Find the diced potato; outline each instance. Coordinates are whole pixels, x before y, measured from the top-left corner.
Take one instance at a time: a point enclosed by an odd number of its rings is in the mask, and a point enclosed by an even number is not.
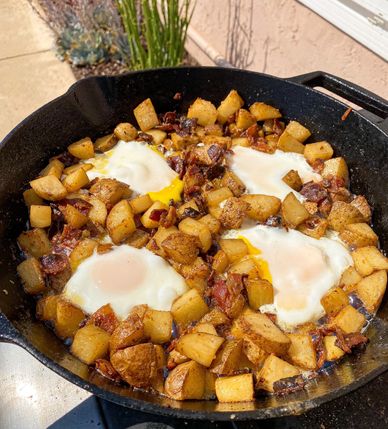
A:
[[[223,250],[219,250],[215,255],[213,259],[212,266],[212,268],[216,273],[221,274],[225,271],[229,264],[229,260],[226,254]]]
[[[212,238],[211,233],[209,229],[205,224],[198,221],[192,218],[188,217],[180,222],[178,226],[179,230],[187,234],[198,238],[199,242],[200,242],[202,251],[206,253],[211,246],[212,242]]]
[[[222,187],[228,187],[232,192],[234,196],[238,197],[242,195],[245,190],[245,186],[241,180],[231,171],[227,171],[222,178],[221,183]]]
[[[285,152],[291,152],[300,153],[300,154],[304,153],[304,146],[301,142],[286,131],[284,131],[278,139],[277,148]]]
[[[241,359],[243,341],[240,339],[235,340],[229,340],[224,342],[221,347],[218,351],[216,357],[213,362],[211,366],[211,372],[221,375],[230,375],[236,372],[239,368],[239,363]]]
[[[183,149],[188,145],[193,144],[198,142],[198,137],[193,135],[189,135],[181,136],[181,135],[174,132],[170,134],[171,141],[172,143],[172,147],[173,149],[178,151]]]
[[[137,214],[145,212],[149,208],[151,207],[153,203],[151,199],[148,194],[143,195],[139,196],[129,201],[129,202],[132,208],[134,214]]]
[[[349,181],[349,173],[347,165],[345,160],[341,157],[337,157],[324,161],[324,168],[321,174],[323,178],[328,178],[332,176],[342,178],[347,185]]]
[[[159,120],[152,102],[150,98],[147,98],[135,108],[133,112],[136,119],[141,130],[145,132],[153,128],[159,124]]]
[[[341,310],[333,320],[332,323],[335,327],[336,326],[341,329],[346,334],[354,333],[356,332],[360,332],[366,321],[365,316],[359,312],[349,304]]]
[[[249,361],[250,362],[254,365],[257,366],[261,366],[264,361],[268,356],[268,353],[256,344],[254,341],[247,337],[246,337],[244,338],[243,339],[243,350],[244,354]]]
[[[148,309],[143,319],[145,336],[150,338],[151,342],[157,344],[162,344],[170,340],[172,332],[172,325],[173,319],[171,313],[168,311],[161,311],[150,309]]]
[[[328,335],[330,336],[325,336],[323,340],[325,352],[325,356],[327,361],[334,361],[340,359],[345,353],[342,349],[335,345],[337,338],[335,335]]]
[[[182,363],[189,361],[189,358],[188,358],[177,351],[177,350],[174,349],[169,353],[167,363],[167,368],[171,370],[173,368]]]
[[[64,168],[63,173],[64,174],[68,175],[81,168],[84,169],[85,172],[90,170],[94,167],[93,164],[89,163],[77,163],[79,164],[74,164],[68,167]]]
[[[21,279],[25,292],[29,294],[39,294],[44,292],[46,288],[44,276],[41,269],[39,261],[33,257],[28,259],[27,259],[20,263],[17,268],[17,272]]]
[[[270,392],[274,392],[274,383],[282,379],[296,376],[300,374],[300,370],[294,366],[272,354],[265,360],[265,361],[263,366],[257,375],[257,383],[256,387],[261,388]]]
[[[213,373],[206,369],[205,372],[205,387],[204,391],[203,398],[208,400],[215,399],[215,381],[217,377],[216,374]]]
[[[38,300],[36,308],[36,315],[39,320],[55,322],[56,318],[57,308],[57,304],[60,297],[59,295],[49,295]]]
[[[354,223],[359,223],[363,221],[362,213],[356,208],[350,204],[342,201],[335,201],[329,214],[328,219],[329,227],[335,230],[340,232],[348,225]]]
[[[302,181],[297,171],[295,170],[290,170],[282,179],[287,185],[296,191],[299,192],[303,186]]]
[[[84,169],[80,168],[66,176],[64,180],[63,179],[63,184],[68,192],[73,192],[77,191],[81,188],[89,184],[89,179]]]
[[[191,235],[179,231],[171,234],[166,238],[165,238],[161,244],[162,249],[164,250],[168,258],[172,258],[175,262],[183,264],[189,264],[193,262],[197,257],[199,249],[198,250],[199,243],[197,238]]]
[[[156,232],[153,236],[153,241],[154,239],[156,243],[160,248],[161,246],[163,241],[173,233],[174,233],[178,231],[177,227],[173,226],[168,228],[166,228],[159,226],[158,230]]]
[[[250,207],[249,203],[242,199],[234,197],[231,197],[226,200],[222,207],[222,211],[220,215],[219,219],[222,225],[226,229],[238,229],[240,228],[248,210]]]
[[[70,225],[71,227],[76,228],[80,228],[88,222],[88,217],[82,213],[73,206],[71,204],[67,204],[64,209],[63,212],[66,223]]]
[[[53,175],[59,179],[60,179],[64,168],[64,164],[59,160],[58,159],[54,159],[49,162],[49,164],[41,171],[40,176]]]
[[[107,214],[107,209],[105,203],[98,198],[92,195],[86,197],[82,197],[82,199],[84,199],[92,205],[91,209],[89,211],[88,216],[91,221],[96,224],[103,226],[105,225]]]
[[[206,126],[214,124],[217,118],[217,111],[214,105],[209,101],[205,100],[201,98],[197,98],[191,106],[189,107],[187,115],[188,118],[197,118],[198,124],[202,126]]]
[[[110,150],[111,149],[118,143],[118,139],[116,135],[112,133],[105,136],[99,138],[95,140],[94,147],[95,151],[101,152],[105,152]]]
[[[106,223],[109,234],[115,244],[118,244],[129,237],[136,229],[136,225],[134,219],[134,215],[131,207],[128,200],[122,200],[115,205],[108,214]]]
[[[243,106],[244,102],[236,90],[231,90],[225,99],[221,101],[220,105],[217,109],[217,120],[220,124],[224,124],[228,119],[232,115],[239,109]]]
[[[310,219],[303,223],[298,226],[298,230],[303,233],[309,236],[314,238],[319,239],[325,235],[327,227],[328,227],[328,221],[318,216],[312,216]]]
[[[220,221],[210,214],[207,214],[199,219],[199,223],[200,222],[206,225],[209,229],[212,235],[215,235],[219,233],[221,226]]]
[[[165,139],[167,135],[167,134],[165,131],[157,129],[152,129],[147,131],[147,134],[152,136],[153,140],[154,145],[158,145],[162,144]]]
[[[362,278],[355,268],[352,266],[346,269],[343,273],[339,282],[339,286],[343,288],[344,291],[348,293],[352,292],[357,284]]]
[[[80,140],[69,145],[68,148],[69,153],[75,157],[81,159],[87,159],[92,158],[95,156],[93,143],[91,139],[88,137],[81,139]]]
[[[231,197],[233,197],[233,194],[231,190],[227,187],[223,187],[206,193],[205,196],[206,201],[209,207],[214,207],[219,206],[220,203],[225,200]]]
[[[187,217],[189,217],[196,218],[200,216],[200,210],[195,200],[191,199],[185,203],[180,206],[177,210],[177,212],[178,218],[183,219]]]
[[[138,134],[137,130],[132,124],[128,123],[120,123],[115,127],[114,132],[115,136],[120,140],[127,141],[131,141],[135,140]]]
[[[367,276],[371,274],[375,270],[388,270],[388,258],[383,255],[376,247],[372,246],[367,246],[359,248],[352,252],[352,256],[354,263],[355,268],[361,276]]]
[[[222,403],[229,402],[237,402],[254,401],[253,373],[247,373],[233,376],[217,378],[215,382],[215,386],[216,394],[218,401]]]
[[[31,227],[36,228],[43,228],[47,227],[51,225],[51,208],[50,206],[40,205],[31,205],[30,208],[30,223]]]
[[[263,279],[246,279],[245,285],[247,292],[249,305],[251,308],[256,310],[263,305],[272,304],[274,300],[274,292],[272,284],[268,281]]]
[[[164,210],[168,211],[168,206],[165,204],[159,201],[155,201],[146,211],[141,218],[141,221],[143,225],[147,228],[157,228],[159,225],[159,220],[153,220],[152,217],[154,211],[157,211]]]
[[[230,149],[232,144],[231,137],[227,136],[221,136],[221,137],[213,135],[207,135],[202,138],[203,143],[206,145],[216,145],[226,150]]]
[[[35,191],[31,188],[23,192],[23,196],[25,204],[29,207],[32,205],[42,205],[43,203],[43,199],[37,195]]]
[[[258,194],[248,194],[240,197],[250,205],[250,206],[246,214],[251,218],[260,222],[265,222],[269,217],[277,214],[281,206],[281,200],[276,197]]]
[[[170,372],[165,382],[165,394],[169,397],[176,400],[195,399],[202,399],[205,389],[205,368],[194,361],[189,361],[179,365]]]
[[[340,310],[349,304],[349,299],[346,293],[339,287],[334,287],[321,299],[321,303],[324,309],[326,314],[331,316],[338,314]]]
[[[257,264],[255,258],[254,258],[249,255],[245,257],[244,257],[238,261],[232,264],[233,265],[229,268],[228,272],[233,273],[244,275],[245,275],[249,278],[255,278],[253,279],[259,278],[259,273]]]
[[[228,318],[221,310],[217,308],[213,308],[210,312],[206,314],[201,318],[200,323],[210,323],[216,326],[229,323],[229,319]]]
[[[150,239],[150,234],[145,231],[140,229],[136,229],[124,242],[126,244],[136,248],[140,248],[145,247],[148,243]]]
[[[254,102],[249,108],[251,114],[255,117],[256,121],[265,121],[265,120],[281,118],[282,116],[279,110],[278,109],[271,106],[262,102]]]
[[[288,350],[288,356],[292,363],[301,368],[308,370],[312,370],[316,369],[317,364],[316,351],[311,336],[307,334],[287,334],[291,342],[290,348]]]
[[[208,265],[204,261],[201,257],[197,257],[192,264],[184,265],[180,265],[178,271],[185,279],[186,284],[191,288],[196,288],[202,294],[207,286],[207,280],[210,275],[210,270]]]
[[[251,145],[247,137],[235,137],[237,138],[232,138],[232,147],[235,146],[240,146],[247,147],[251,146]]]
[[[75,334],[71,349],[71,353],[86,364],[91,365],[98,359],[105,357],[107,355],[109,347],[109,339],[110,335],[104,330],[94,325],[87,325],[82,328],[78,329]]]
[[[219,221],[222,212],[222,208],[218,206],[212,207],[214,206],[210,206],[208,207],[209,215],[210,213],[213,217]],[[220,224],[221,226],[221,223]]]
[[[59,299],[57,303],[56,311],[55,328],[56,333],[59,337],[64,338],[73,337],[78,329],[81,322],[85,319],[85,315],[82,310],[76,307],[69,302],[63,299]]]
[[[183,327],[187,326],[190,322],[196,321],[202,318],[209,310],[207,305],[202,297],[196,289],[191,289],[176,299],[172,304],[171,311],[174,321],[178,324]]]
[[[365,307],[368,311],[372,313],[376,311],[380,305],[383,297],[385,293],[387,282],[387,274],[385,270],[380,270],[362,279],[357,285],[355,289],[356,293],[363,303]]]
[[[34,180],[30,182],[32,188],[38,196],[44,199],[51,201],[55,201],[63,199],[67,194],[67,190],[61,182],[57,177],[52,175],[47,175],[49,176],[44,176]]]
[[[206,367],[209,367],[214,359],[219,348],[224,341],[224,338],[217,336],[201,332],[192,333],[181,336],[178,341],[176,346],[176,350],[186,356],[200,364]]]
[[[300,142],[304,142],[308,137],[310,137],[311,133],[308,129],[296,121],[290,121],[288,125],[286,126],[285,131]]]
[[[248,254],[248,248],[246,244],[243,240],[239,239],[220,239],[219,242],[221,248],[226,254],[228,258],[230,263],[233,263],[240,259]]]
[[[111,335],[118,326],[120,322],[117,318],[110,304],[105,304],[92,314],[88,320],[87,325],[92,324],[106,331]]]
[[[360,211],[364,218],[364,222],[370,223],[369,222],[371,221],[372,211],[370,206],[368,202],[364,196],[360,195],[357,196],[349,203],[358,209]]]
[[[256,123],[256,120],[254,115],[247,110],[242,108],[237,111],[236,118],[236,124],[237,128],[244,130],[245,130]]]
[[[48,238],[46,232],[42,229],[36,228],[31,230],[21,233],[17,239],[18,243],[22,250],[26,252],[30,255],[34,257],[38,258],[50,252],[51,250],[51,244]]]
[[[93,239],[85,238],[78,243],[71,253],[69,257],[70,263],[71,268],[73,272],[76,270],[80,263],[84,261],[84,260],[92,255],[94,251],[97,246],[97,242]]]
[[[199,323],[193,327],[191,331],[191,333],[197,333],[195,332],[205,333],[217,336],[218,335],[216,330],[214,326],[210,323]]]
[[[376,246],[378,241],[378,237],[372,229],[367,223],[354,223],[346,226],[340,234],[340,238],[350,246],[354,248],[368,246]]]
[[[281,209],[283,220],[286,225],[291,228],[295,228],[311,216],[303,205],[295,196],[291,191],[285,198],[282,203]]]
[[[318,142],[305,145],[304,150],[304,155],[308,162],[312,163],[317,160],[320,159],[324,160],[328,160],[332,157],[334,152],[332,147],[329,142],[323,141]]]

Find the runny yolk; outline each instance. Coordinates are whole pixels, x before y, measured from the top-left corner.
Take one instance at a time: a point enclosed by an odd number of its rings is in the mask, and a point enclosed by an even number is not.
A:
[[[247,246],[249,254],[252,256],[256,264],[258,270],[262,279],[264,279],[272,283],[272,275],[271,275],[268,262],[263,259],[262,260],[259,256],[262,252],[251,244],[249,240],[243,236],[238,236],[237,238],[241,239]]]
[[[155,192],[149,192],[148,194],[153,201],[159,201],[167,205],[168,205],[171,199],[177,202],[181,200],[181,194],[183,190],[183,182],[177,176],[171,183],[171,184],[159,191]]]

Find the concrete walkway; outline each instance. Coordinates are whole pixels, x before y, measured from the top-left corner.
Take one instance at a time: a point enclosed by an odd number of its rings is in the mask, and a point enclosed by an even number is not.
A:
[[[69,65],[57,59],[53,50],[55,38],[52,32],[34,11],[27,0],[0,0],[0,140],[15,126],[28,115],[47,102],[64,93],[75,80],[74,76]]]

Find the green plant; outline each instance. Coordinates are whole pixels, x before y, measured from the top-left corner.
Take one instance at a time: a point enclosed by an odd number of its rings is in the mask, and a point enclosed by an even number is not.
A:
[[[142,69],[159,67],[178,66],[183,62],[184,56],[184,46],[187,33],[187,29],[191,19],[194,7],[190,7],[191,0],[117,0],[118,8],[127,36],[130,54],[129,59],[129,64],[132,69]]]

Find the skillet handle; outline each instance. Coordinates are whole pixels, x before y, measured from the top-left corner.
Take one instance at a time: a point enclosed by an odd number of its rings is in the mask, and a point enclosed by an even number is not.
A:
[[[321,71],[317,71],[289,78],[286,80],[311,87],[315,87],[319,86],[331,91],[336,94],[372,113],[384,119],[388,118],[388,101],[377,95],[353,83],[328,73]]]
[[[12,343],[18,345],[20,345],[21,337],[20,333],[17,331],[7,317],[0,311],[0,342],[8,343]]]

